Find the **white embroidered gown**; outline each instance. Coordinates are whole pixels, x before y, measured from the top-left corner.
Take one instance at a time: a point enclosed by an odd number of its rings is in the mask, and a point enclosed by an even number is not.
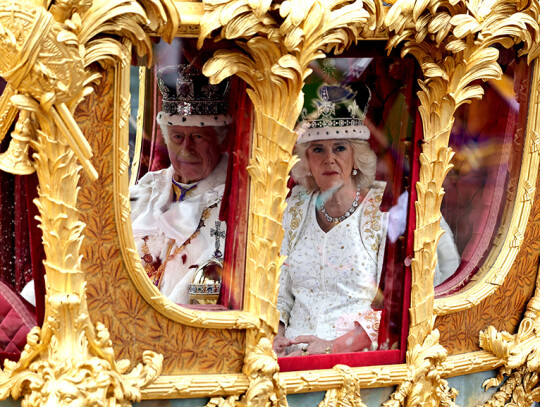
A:
[[[278,309],[281,314],[281,320],[286,326],[285,337],[292,339],[300,335],[313,335],[326,340],[332,340],[355,328],[355,323],[360,324],[368,334],[372,342],[376,342],[380,317],[380,312],[373,312],[371,305],[377,292],[381,273],[387,222],[387,214],[379,210],[385,186],[384,182],[375,181],[356,211],[349,217],[326,232],[321,229],[316,220],[316,201],[319,193],[308,194],[303,187],[294,187],[284,217],[285,236],[282,248],[282,254],[289,256],[282,267],[278,303]]]

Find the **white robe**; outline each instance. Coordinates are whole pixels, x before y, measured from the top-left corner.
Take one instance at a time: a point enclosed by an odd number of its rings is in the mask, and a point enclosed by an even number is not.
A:
[[[226,231],[226,224],[218,219],[225,186],[227,163],[227,155],[224,155],[220,162],[208,177],[198,182],[196,187],[186,197],[182,202],[173,202],[172,179],[174,172],[173,167],[149,173],[142,177],[137,184],[130,189],[132,204],[132,227],[136,245],[140,255],[144,256],[143,247],[145,242],[152,259],[166,262],[159,287],[160,291],[173,302],[180,304],[189,304],[188,285],[192,280],[196,270],[214,257],[216,237],[212,235],[212,230],[216,231],[216,221],[221,231]],[[224,254],[225,238],[220,240],[220,251]],[[144,266],[146,261],[142,260]]]
[[[277,307],[281,314],[280,320],[286,325],[285,337],[292,339],[299,335],[314,335],[326,340],[332,340],[353,329],[356,323],[362,326],[372,341],[376,343],[380,318],[380,312],[372,310],[371,306],[378,289],[383,260],[387,225],[387,214],[380,211],[380,204],[386,183],[374,181],[363,201],[352,215],[325,233],[319,226],[316,219],[316,201],[319,193],[309,193],[302,187],[298,186],[293,189],[283,220],[285,235],[281,253],[288,256],[281,270],[280,285]]]

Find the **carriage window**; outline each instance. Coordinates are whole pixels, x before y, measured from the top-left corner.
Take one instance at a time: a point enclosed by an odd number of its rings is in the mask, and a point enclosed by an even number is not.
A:
[[[531,70],[523,59],[517,60],[515,50],[501,50],[500,64],[503,70],[503,79],[477,83],[484,88],[483,100],[473,100],[471,104],[462,106],[456,113],[449,144],[455,153],[453,160],[454,165],[443,185],[445,193],[441,210],[443,217],[442,222],[447,238],[445,254],[451,251],[459,254],[460,262],[454,262],[441,269],[435,284],[440,284],[436,291],[437,295],[450,294],[461,288],[483,267],[489,267],[491,261],[489,253],[505,236],[513,207],[525,132]]]
[[[139,98],[144,95],[144,76],[146,72],[146,69],[135,66],[130,66],[130,85],[131,103],[129,123],[129,172],[130,186],[136,182],[137,178],[137,174],[133,174],[139,169],[140,149],[140,141],[142,141],[142,137],[137,138],[138,124],[137,125],[138,118],[139,106],[140,102]],[[145,110],[141,105],[141,113]],[[143,89],[140,88],[142,82]],[[142,126],[140,130],[142,136]]]
[[[412,60],[381,57],[367,58],[328,58],[311,65],[313,72],[304,85],[305,107],[296,127],[299,137],[295,150],[300,160],[291,172],[292,188],[283,219],[285,237],[281,252],[288,256],[282,268],[278,306],[281,315],[279,332],[274,343],[282,371],[313,368],[313,362],[304,356],[319,355],[317,365],[321,368],[330,368],[339,362],[352,366],[365,364],[365,350],[380,353],[377,363],[398,363],[403,359],[404,315],[408,271],[404,265],[408,250],[409,182],[413,153],[410,149],[416,128],[416,110],[414,94],[414,80],[415,66]]]
[[[191,40],[176,39],[171,45],[159,41],[155,47],[156,64],[146,73],[144,83],[140,85],[144,90],[144,120],[140,127],[138,168],[132,167],[132,175],[136,180],[130,189],[133,233],[143,268],[151,281],[169,300],[187,307],[210,310],[240,309],[242,301],[248,190],[246,167],[249,156],[251,125],[250,107],[243,84],[233,79],[214,85],[202,74],[202,67],[214,50],[199,52]]]

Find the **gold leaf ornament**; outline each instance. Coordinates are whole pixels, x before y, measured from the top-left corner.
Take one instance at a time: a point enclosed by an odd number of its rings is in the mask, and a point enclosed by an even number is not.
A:
[[[436,406],[440,405],[451,406],[455,406],[454,400],[457,395],[457,391],[448,387],[448,382],[440,377],[440,372],[447,355],[446,350],[439,343],[439,334],[438,330],[433,330],[426,338],[422,345],[417,345],[413,348],[407,351],[406,355],[408,372],[406,380],[400,384],[389,400],[382,405],[385,407],[398,407],[402,405],[413,406]],[[434,389],[433,393],[430,389]]]
[[[337,365],[332,369],[340,373],[339,374],[343,377],[343,385],[336,389],[332,389],[327,391],[323,400],[317,407],[335,407],[339,406],[348,407],[366,407],[361,398],[359,381],[358,379],[350,367],[343,365]]]
[[[19,362],[5,364],[5,369],[0,372],[0,398],[22,398],[21,406],[60,405],[63,399],[79,402],[83,405],[127,405],[140,399],[140,390],[151,382],[161,373],[162,357],[154,352],[143,352],[143,363],[127,375],[128,362],[115,360],[108,331],[103,324],[93,325],[89,317],[86,300],[85,277],[81,269],[80,249],[84,224],[79,218],[80,210],[77,205],[80,164],[93,181],[98,176],[91,162],[91,149],[73,116],[74,109],[93,89],[88,85],[102,75],[90,63],[116,61],[125,65],[130,59],[128,41],[116,37],[119,33],[132,39],[143,53],[150,51],[150,41],[142,26],[149,22],[143,8],[138,2],[66,1],[50,4],[48,11],[36,2],[14,1],[0,5],[0,75],[8,81],[9,104],[2,96],[2,117],[11,117],[14,109],[20,110],[21,124],[30,119],[30,125],[19,132],[26,137],[13,136],[13,141],[29,143],[34,151],[33,158],[39,181],[38,197],[36,201],[46,258],[44,262],[47,278],[44,327],[31,330]],[[146,0],[145,5],[163,18],[175,15],[174,3]],[[166,22],[153,20],[154,26],[167,26]],[[171,22],[175,31],[178,20]],[[3,131],[10,125],[2,122]],[[115,37],[107,37],[112,32]]]
[[[0,7],[0,23],[3,27],[3,39],[7,46],[4,52],[4,57],[0,59],[0,75],[5,78],[12,88],[39,101],[44,112],[50,112],[54,122],[75,152],[90,177],[95,179],[98,175],[89,160],[92,155],[89,145],[76,124],[71,112],[65,103],[81,95],[84,83],[84,69],[77,45],[70,42],[57,41],[57,37],[64,31],[54,19],[52,15],[40,7],[33,7],[26,4],[17,3],[7,7]],[[57,63],[58,59],[63,61],[62,66]],[[12,99],[16,106],[18,99]],[[28,26],[32,27],[29,29],[22,28]],[[17,37],[16,43],[12,42]]]
[[[234,39],[238,49],[220,50],[203,66],[203,72],[214,84],[235,73],[248,84],[247,93],[254,106],[254,133],[249,169],[251,195],[265,198],[251,201],[246,262],[246,286],[250,288],[245,295],[244,310],[257,316],[261,320],[260,329],[249,329],[246,335],[246,356],[243,370],[249,381],[249,388],[241,403],[258,406],[283,405],[287,403],[277,372],[279,368],[271,345],[279,323],[279,314],[274,305],[277,299],[279,268],[284,259],[279,253],[284,232],[281,226],[287,188],[288,173],[295,160],[291,155],[297,136],[294,129],[303,104],[303,81],[311,71],[309,64],[316,59],[324,57],[324,53],[333,50],[338,53],[357,40],[364,30],[379,28],[382,22],[382,3],[378,0],[357,1],[341,0],[292,0],[272,3],[266,0],[242,0],[228,1],[204,0],[206,12],[202,19],[198,47],[209,35],[218,40],[223,38]],[[276,287],[269,291],[267,287]]]

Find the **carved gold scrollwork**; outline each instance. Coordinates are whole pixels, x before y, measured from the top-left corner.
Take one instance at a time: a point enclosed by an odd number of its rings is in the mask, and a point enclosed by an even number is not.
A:
[[[389,400],[382,405],[386,407],[398,407],[403,405],[418,406],[438,406],[438,405],[451,407],[455,406],[454,400],[457,395],[457,390],[450,389],[446,381],[440,377],[443,366],[441,365],[446,359],[447,354],[446,349],[439,344],[439,331],[433,330],[425,339],[421,345],[417,344],[411,349],[407,351],[407,377],[398,387]]]
[[[339,372],[343,378],[343,385],[336,389],[332,389],[327,391],[323,400],[318,407],[335,407],[342,406],[367,407],[362,401],[360,391],[360,385],[359,380],[350,367],[343,365],[336,365],[333,369]]]
[[[241,398],[242,405],[248,406],[259,407],[273,406],[280,407],[288,406],[283,384],[278,373],[279,369],[271,341],[267,337],[263,337],[258,340],[254,346],[248,344],[248,348],[246,354],[245,363],[243,371],[249,380],[249,386],[245,395]]]
[[[431,1],[427,2],[398,2],[390,10],[386,18],[386,24],[395,34],[389,41],[390,48],[404,41],[402,54],[411,53],[418,61],[426,79],[419,82],[421,89],[419,96],[421,104],[419,109],[423,123],[424,143],[421,156],[420,180],[417,185],[418,200],[416,204],[417,224],[414,247],[416,255],[413,261],[413,279],[432,281],[436,255],[434,251],[441,232],[439,225],[440,205],[444,192],[441,185],[451,166],[452,151],[448,146],[448,140],[453,121],[453,115],[458,107],[474,98],[480,98],[483,93],[481,86],[472,84],[475,79],[498,79],[502,73],[497,62],[499,52],[491,45],[502,44],[508,47],[520,40],[525,43],[525,51],[532,47],[532,33],[538,32],[538,24],[532,16],[534,6],[523,10],[516,4],[503,1],[491,2],[449,2]],[[412,316],[414,328],[411,332],[415,344],[429,332],[431,312],[425,312],[425,304],[429,305],[433,299],[432,284],[417,284],[413,280],[412,297],[413,307]],[[433,6],[442,11],[432,14]]]
[[[228,396],[230,397],[222,398],[224,397],[219,397],[211,398],[206,407],[235,407],[237,406],[238,396]]]
[[[506,332],[498,332],[493,326],[489,326],[486,330],[480,333],[480,346],[500,359],[502,366],[499,370],[497,377],[486,381],[483,385],[487,388],[498,386],[504,381],[505,382],[488,402],[483,405],[488,406],[502,406],[511,401],[510,405],[530,405],[535,401],[540,401],[540,388],[537,387],[539,379],[538,374],[540,367],[540,274],[536,282],[535,294],[529,302],[523,319],[520,324],[517,334],[513,335]]]
[[[18,363],[7,363],[0,373],[0,400],[7,397],[22,398],[22,406],[59,405],[74,401],[86,405],[130,405],[131,401],[141,400],[140,390],[155,379],[161,372],[162,356],[149,351],[143,353],[143,363],[125,375],[130,362],[115,360],[107,329],[100,322],[93,326],[87,310],[84,275],[81,270],[79,253],[84,225],[79,219],[79,212],[76,206],[80,165],[85,169],[91,180],[98,176],[91,162],[91,149],[73,117],[73,111],[82,99],[92,91],[90,83],[98,79],[100,74],[91,66],[95,61],[106,64],[119,59],[124,61],[130,57],[126,41],[106,36],[108,32],[121,33],[135,44],[142,54],[151,52],[150,40],[141,27],[147,23],[151,25],[169,27],[169,38],[177,25],[176,11],[166,2],[145,1],[146,10],[151,14],[151,20],[139,3],[128,1],[111,2],[97,1],[64,1],[51,4],[49,11],[33,2],[14,2],[0,6],[0,75],[8,81],[9,102],[3,99],[1,105],[11,118],[14,107],[22,112],[7,155],[2,157],[3,169],[18,173],[17,163],[9,160],[27,154],[29,142],[34,152],[33,158],[39,181],[38,197],[35,201],[39,211],[46,259],[44,263],[47,276],[47,293],[44,325],[33,329],[28,336],[28,342]],[[10,125],[2,123],[3,131]]]
[[[32,133],[33,127],[30,122],[31,120],[28,112],[21,112],[15,129],[11,134],[12,139],[6,152],[0,154],[0,169],[9,172],[20,175],[24,175],[33,173],[36,170],[28,155],[29,143],[32,137]]]
[[[293,130],[303,104],[302,88],[306,77],[312,72],[308,64],[332,50],[339,54],[366,31],[378,29],[382,21],[382,3],[378,0],[369,0],[364,2],[311,0],[307,1],[296,0],[279,2],[239,0],[224,2],[217,0],[204,0],[206,13],[202,20],[198,46],[202,46],[204,39],[211,35],[216,39],[234,39],[239,49],[218,50],[202,70],[215,83],[235,74],[245,81],[249,88],[247,92],[254,106],[255,120],[252,156],[248,170],[251,178],[251,195],[258,198],[250,202],[250,212],[246,269],[246,288],[244,309],[258,316],[263,323],[259,332],[250,329],[247,333],[247,347],[244,372],[251,380],[245,399],[255,405],[281,405],[286,403],[275,375],[278,368],[271,344],[279,323],[279,314],[276,307],[279,272],[283,259],[279,254],[283,235],[281,223],[285,202],[288,174],[295,161],[291,155],[297,136]]]
[[[533,2],[483,1],[448,1],[430,0],[420,1],[396,1],[388,12],[385,22],[391,34],[388,47],[392,48],[403,42],[402,55],[411,53],[419,63],[425,79],[418,81],[421,89],[418,94],[420,102],[419,111],[422,119],[424,140],[420,157],[421,164],[419,178],[416,186],[418,197],[416,204],[416,229],[414,235],[414,258],[412,262],[411,319],[407,357],[408,366],[413,366],[429,354],[428,345],[437,350],[435,360],[444,360],[446,351],[438,348],[438,341],[433,330],[433,314],[434,294],[432,282],[437,258],[436,251],[437,243],[442,233],[440,226],[440,208],[444,192],[442,185],[445,177],[452,166],[451,161],[453,153],[448,143],[456,109],[472,99],[482,97],[484,90],[478,85],[472,83],[476,80],[498,79],[502,73],[497,61],[500,52],[492,45],[500,44],[507,48],[520,41],[524,43],[523,53],[530,52],[538,35],[537,4]],[[433,394],[434,399],[424,405],[435,405],[440,388],[445,384],[437,378],[440,363],[429,363],[426,370],[420,369],[421,375],[413,378],[414,389],[409,389],[404,382],[394,400],[407,405],[415,405],[420,394]],[[424,348],[427,354],[421,357]]]

